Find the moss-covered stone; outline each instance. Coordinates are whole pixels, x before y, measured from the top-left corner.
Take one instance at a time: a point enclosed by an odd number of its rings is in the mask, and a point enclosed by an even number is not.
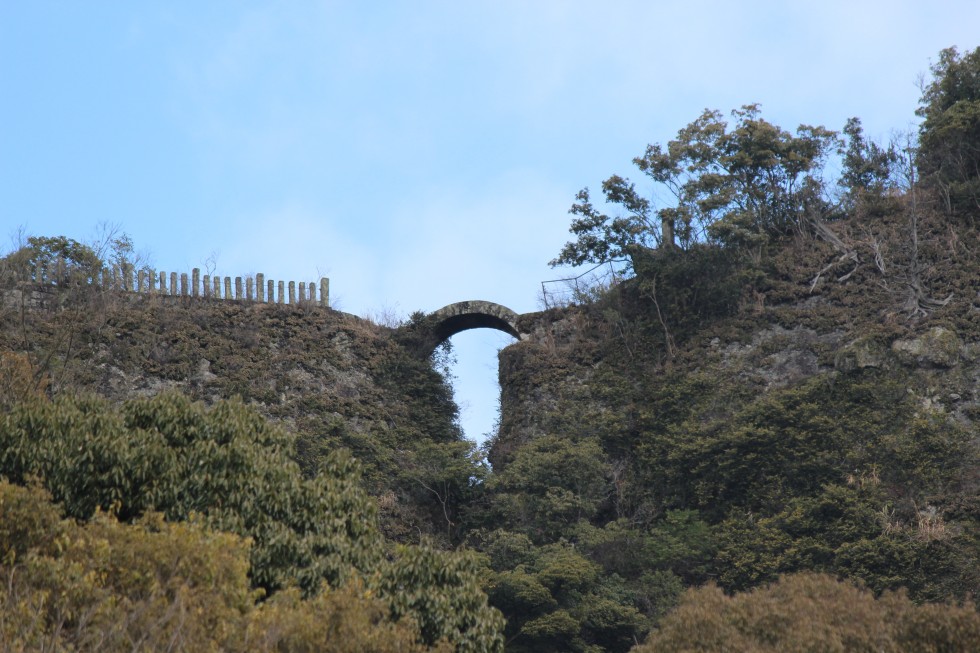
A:
[[[956,332],[946,327],[937,326],[931,328],[919,337],[895,340],[892,344],[891,349],[903,364],[915,366],[928,366],[944,368],[950,368],[957,364],[961,358],[962,343]]]

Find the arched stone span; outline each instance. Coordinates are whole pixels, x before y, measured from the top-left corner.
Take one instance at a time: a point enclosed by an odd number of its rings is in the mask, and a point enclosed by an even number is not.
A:
[[[433,331],[434,340],[433,349],[446,340],[460,332],[476,328],[489,328],[502,331],[520,340],[522,336],[517,327],[518,314],[506,307],[496,303],[478,300],[455,303],[442,308],[430,315],[434,322]]]

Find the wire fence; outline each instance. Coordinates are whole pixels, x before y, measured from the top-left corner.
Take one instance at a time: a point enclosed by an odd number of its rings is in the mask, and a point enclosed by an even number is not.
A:
[[[625,259],[617,259],[603,262],[573,277],[542,281],[540,301],[545,309],[567,306],[571,304],[591,301],[608,288],[618,283],[623,279],[622,268]]]

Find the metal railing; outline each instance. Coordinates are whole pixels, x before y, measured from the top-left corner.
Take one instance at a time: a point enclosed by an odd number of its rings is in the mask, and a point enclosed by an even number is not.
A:
[[[595,298],[598,293],[620,282],[623,278],[621,271],[617,269],[617,265],[628,262],[624,259],[616,259],[603,262],[574,277],[555,279],[541,282],[541,302],[546,309],[589,301]]]

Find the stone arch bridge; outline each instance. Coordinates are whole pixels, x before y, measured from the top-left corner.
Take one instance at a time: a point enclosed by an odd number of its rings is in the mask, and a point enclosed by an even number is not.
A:
[[[469,329],[482,328],[496,329],[510,335],[519,340],[527,339],[528,335],[521,332],[518,323],[521,315],[506,307],[492,302],[477,300],[471,300],[448,305],[428,315],[419,323],[406,328],[413,332],[417,350],[420,355],[427,357],[441,344],[456,334]]]

